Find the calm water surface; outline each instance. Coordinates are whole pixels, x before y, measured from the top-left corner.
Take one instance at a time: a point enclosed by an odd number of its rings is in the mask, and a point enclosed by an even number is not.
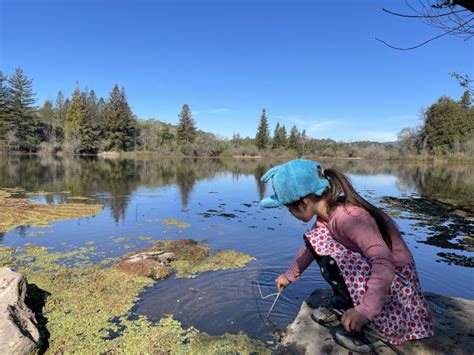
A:
[[[145,290],[133,309],[135,313],[146,314],[151,320],[159,320],[164,314],[172,314],[184,324],[214,334],[245,332],[253,337],[270,340],[273,332],[284,329],[295,317],[303,300],[317,287],[328,288],[314,265],[310,266],[300,281],[291,285],[282,295],[270,317],[272,324],[262,326],[262,319],[270,308],[273,298],[261,299],[255,282],[260,284],[264,296],[275,292],[273,281],[277,275],[285,271],[295,253],[303,243],[302,235],[312,224],[301,224],[284,209],[262,210],[257,203],[264,196],[271,194],[271,187],[259,183],[259,177],[277,161],[196,159],[121,159],[113,160],[94,158],[22,156],[0,156],[0,187],[22,187],[28,192],[44,191],[50,194],[27,195],[41,203],[67,203],[70,196],[89,197],[88,203],[100,203],[106,206],[96,217],[54,223],[51,228],[21,227],[0,236],[0,244],[7,246],[40,245],[64,250],[93,240],[97,251],[109,256],[120,255],[133,249],[149,246],[151,242],[142,238],[163,239],[191,238],[209,244],[213,250],[233,249],[250,254],[257,259],[243,269],[204,273],[194,279],[168,279]],[[402,230],[406,242],[414,255],[424,290],[452,296],[474,299],[473,279],[474,253],[473,231],[474,181],[474,165],[367,161],[325,161],[326,167],[335,167],[348,174],[356,187],[366,198],[390,212]],[[190,228],[163,225],[162,219],[175,218],[190,224]],[[131,237],[118,243],[114,238]]]

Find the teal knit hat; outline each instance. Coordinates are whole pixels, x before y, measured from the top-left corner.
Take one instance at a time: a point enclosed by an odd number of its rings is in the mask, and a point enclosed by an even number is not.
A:
[[[323,168],[321,164],[312,160],[296,159],[281,165],[276,166],[270,169],[262,176],[261,181],[265,183],[271,179],[273,188],[275,194],[270,197],[265,198],[260,201],[260,206],[266,208],[272,208],[295,202],[302,198],[310,194],[321,196],[325,189],[329,187],[330,183],[328,179],[319,175],[318,169],[322,170]]]

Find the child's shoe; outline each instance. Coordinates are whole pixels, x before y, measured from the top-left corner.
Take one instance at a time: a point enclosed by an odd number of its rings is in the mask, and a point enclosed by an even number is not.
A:
[[[312,312],[311,316],[313,320],[321,324],[329,323],[337,320],[341,317],[344,312],[348,307],[346,300],[342,296],[334,295],[329,298]]]
[[[375,352],[379,347],[387,345],[385,342],[378,338],[363,332],[346,332],[342,327],[336,331],[335,335],[335,339],[336,343],[350,350],[355,352],[362,353]]]

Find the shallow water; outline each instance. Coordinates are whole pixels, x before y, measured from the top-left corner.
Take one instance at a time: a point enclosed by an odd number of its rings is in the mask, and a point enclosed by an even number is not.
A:
[[[213,334],[245,332],[253,337],[271,340],[273,333],[283,330],[295,317],[303,300],[317,287],[327,288],[315,265],[311,265],[299,282],[293,284],[282,294],[271,315],[269,324],[262,326],[262,322],[273,301],[273,297],[261,299],[255,281],[259,283],[264,295],[275,293],[274,280],[289,264],[294,254],[303,243],[302,235],[310,226],[297,221],[284,208],[263,210],[257,205],[260,198],[271,193],[271,188],[258,182],[261,175],[277,161],[197,159],[109,159],[66,157],[0,156],[0,187],[23,187],[28,192],[48,192],[36,195],[24,195],[42,203],[68,202],[72,196],[88,197],[87,202],[105,204],[104,211],[94,217],[53,223],[51,228],[21,227],[0,236],[0,243],[8,246],[39,245],[53,247],[61,250],[93,241],[97,252],[109,256],[120,255],[133,249],[149,246],[152,240],[190,238],[209,244],[214,249],[233,249],[250,254],[257,259],[243,269],[204,273],[193,279],[168,279],[144,291],[133,311],[157,320],[165,314],[172,314],[186,326],[192,326]],[[474,165],[470,164],[444,164],[368,161],[328,161],[325,167],[335,167],[348,174],[356,187],[366,198],[392,213],[403,233],[406,241],[415,258],[423,289],[446,295],[474,299],[473,250]],[[188,229],[162,223],[167,218],[177,219],[191,225]]]

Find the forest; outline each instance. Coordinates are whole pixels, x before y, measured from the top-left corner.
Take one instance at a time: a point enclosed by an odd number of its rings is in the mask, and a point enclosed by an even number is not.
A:
[[[288,129],[278,122],[272,131],[267,113],[263,108],[257,121],[255,137],[242,137],[236,131],[231,138],[220,138],[218,132],[206,132],[199,130],[189,105],[183,104],[177,125],[168,124],[157,119],[141,119],[135,115],[128,101],[125,88],[115,84],[107,98],[98,97],[93,90],[83,90],[77,85],[71,97],[66,97],[60,89],[54,102],[47,100],[38,107],[32,80],[18,67],[11,75],[4,75],[0,70],[0,151],[51,154],[97,154],[103,152],[131,152],[130,154],[154,154],[170,156],[247,157],[286,157],[309,156],[341,158],[364,158],[387,159],[412,158],[431,159],[471,159],[474,151],[474,110],[470,92],[467,88],[458,100],[443,96],[420,113],[421,124],[417,127],[407,127],[400,131],[396,142],[383,143],[366,141],[354,142],[339,142],[329,139],[310,137],[295,125]]]

